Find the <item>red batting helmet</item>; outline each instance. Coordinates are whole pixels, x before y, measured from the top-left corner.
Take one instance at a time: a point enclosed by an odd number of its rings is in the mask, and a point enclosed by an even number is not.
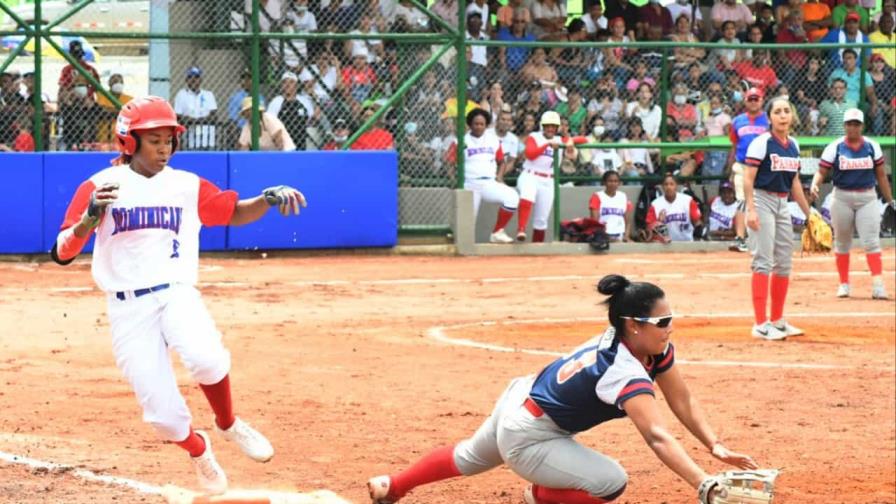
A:
[[[174,150],[176,150],[178,142],[178,136],[184,132],[185,128],[177,122],[177,116],[170,104],[165,99],[155,96],[147,96],[133,99],[122,107],[119,113],[115,128],[115,134],[118,141],[119,150],[126,155],[134,155],[139,146],[139,138],[132,133],[141,130],[145,130],[163,127],[172,127],[174,131]]]

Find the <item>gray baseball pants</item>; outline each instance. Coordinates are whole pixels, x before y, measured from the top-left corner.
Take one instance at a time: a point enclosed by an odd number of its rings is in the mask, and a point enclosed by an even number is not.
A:
[[[754,202],[759,220],[759,231],[748,229],[749,246],[754,255],[751,266],[753,272],[767,274],[773,273],[777,276],[785,277],[789,276],[791,269],[793,246],[793,231],[787,198],[761,189],[755,189],[754,194]]]
[[[879,237],[881,218],[875,190],[871,189],[860,191],[843,190],[835,187],[833,191],[833,199],[831,207],[832,226],[834,235],[834,247],[836,254],[848,254],[852,244],[853,234],[856,229],[866,253],[875,253],[881,250]]]
[[[528,481],[548,488],[581,490],[597,497],[607,496],[619,491],[627,484],[627,474],[618,462],[575,441],[571,433],[560,428],[546,415],[535,418],[523,405],[530,392],[534,379],[532,375],[514,379],[499,398],[492,413],[472,437],[459,443],[454,450],[454,462],[461,473],[468,476],[483,472],[505,463],[517,474]]]

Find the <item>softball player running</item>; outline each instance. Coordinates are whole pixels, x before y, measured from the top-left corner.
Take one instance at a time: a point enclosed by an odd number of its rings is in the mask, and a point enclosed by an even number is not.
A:
[[[788,100],[781,98],[772,99],[769,109],[771,132],[760,135],[753,140],[746,152],[747,169],[744,174],[744,193],[746,200],[746,219],[753,255],[752,266],[752,296],[755,318],[752,333],[754,337],[771,340],[778,340],[802,334],[800,330],[785,321],[783,317],[784,306],[789,283],[794,238],[787,198],[790,193],[806,216],[811,212],[798,176],[800,166],[799,145],[789,134],[793,120],[793,113]],[[766,308],[769,292],[771,286],[771,318],[766,317]]]
[[[208,434],[192,430],[190,413],[179,390],[168,351],[175,350],[212,407],[216,431],[224,438],[235,442],[246,455],[259,462],[269,461],[275,452],[267,439],[234,414],[229,377],[231,358],[195,286],[198,275],[199,234],[201,226],[248,224],[261,218],[272,205],[279,205],[282,214],[297,213],[306,201],[300,192],[284,185],[266,189],[261,195],[240,201],[234,191],[224,191],[196,175],[166,165],[178,146],[178,136],[184,132],[170,104],[159,96],[132,99],[120,110],[115,131],[121,155],[112,164],[80,185],[70,203],[51,255],[54,261],[65,266],[75,259],[94,231],[97,237],[92,260],[92,273],[97,286],[106,293],[115,362],[130,383],[143,410],[143,420],[153,426],[161,438],[179,445],[191,455],[201,487],[211,493],[223,493],[227,487],[227,477],[213,455]]]
[[[575,439],[576,434],[616,418],[629,417],[644,439],[662,462],[694,488],[706,487],[708,477],[667,429],[655,395],[654,382],[659,385],[670,408],[683,425],[719,460],[743,469],[755,469],[757,464],[748,456],[730,451],[720,443],[675,365],[674,348],[670,341],[673,315],[663,291],[655,285],[644,282],[631,282],[621,275],[608,275],[599,282],[597,291],[607,296],[609,329],[550,364],[538,374],[513,379],[498,400],[493,411],[472,437],[456,445],[443,447],[425,456],[410,467],[393,475],[372,477],[367,484],[373,504],[394,504],[417,486],[453,477],[479,474],[505,463],[518,475],[532,483],[523,493],[526,504],[599,504],[615,500],[625,491],[628,476],[620,464],[608,456],[579,444]]]
[[[517,188],[520,194],[517,241],[525,241],[526,237],[525,229],[534,204],[533,231],[532,242],[543,242],[553,204],[554,195],[553,166],[554,150],[564,144],[567,156],[572,157],[576,154],[574,144],[585,143],[587,139],[581,136],[569,138],[556,136],[561,123],[559,114],[554,111],[546,111],[541,118],[541,131],[531,133],[526,139],[522,171],[517,181]]]
[[[486,129],[491,121],[491,114],[482,109],[476,108],[467,113],[466,122],[469,130],[465,135],[465,158],[464,173],[465,179],[464,188],[473,192],[474,204],[474,221],[478,213],[481,201],[501,203],[496,223],[490,238],[491,243],[513,243],[514,239],[507,235],[504,229],[516,210],[519,202],[519,195],[515,190],[496,180],[496,176],[501,180],[506,169],[504,162],[505,158],[500,141],[494,131]],[[449,152],[457,150],[452,148]]]
[[[746,231],[744,223],[745,203],[743,176],[746,169],[746,159],[747,149],[751,143],[757,136],[767,132],[769,128],[769,119],[763,110],[763,93],[761,89],[751,87],[746,93],[745,112],[734,118],[730,129],[730,138],[733,147],[728,158],[732,163],[731,167],[732,179],[739,208],[735,215],[734,226],[736,234],[735,243],[730,250],[748,252],[745,239]]]
[[[850,250],[854,230],[858,231],[859,237],[865,249],[867,262],[872,276],[872,299],[888,299],[882,277],[882,264],[879,232],[880,234],[881,215],[875,189],[875,182],[882,189],[881,193],[887,204],[896,207],[885,170],[883,154],[878,142],[863,136],[864,115],[861,110],[853,108],[846,111],[843,118],[846,135],[828,145],[823,152],[818,169],[812,180],[811,193],[813,197],[818,198],[820,184],[833,171],[833,193],[830,213],[833,230],[836,262],[840,284],[837,291],[837,297],[850,297],[849,274]]]

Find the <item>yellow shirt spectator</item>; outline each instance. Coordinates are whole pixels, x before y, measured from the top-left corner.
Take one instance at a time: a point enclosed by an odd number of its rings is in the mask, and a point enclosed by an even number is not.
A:
[[[874,48],[872,54],[880,54],[883,58],[886,64],[891,68],[896,68],[896,43],[896,38],[892,32],[888,35],[883,34],[880,30],[867,35],[870,43],[884,43],[889,45],[889,47],[883,48]]]

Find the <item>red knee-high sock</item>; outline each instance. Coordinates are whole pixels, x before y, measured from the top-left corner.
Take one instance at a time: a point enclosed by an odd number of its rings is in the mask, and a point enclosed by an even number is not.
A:
[[[462,475],[453,460],[454,446],[446,446],[437,449],[424,456],[410,467],[397,474],[390,476],[390,483],[389,498],[399,499],[418,486]]]
[[[848,252],[844,254],[835,253],[836,260],[836,264],[841,284],[847,284],[849,281],[849,269],[850,255]]]
[[[878,276],[882,275],[882,260],[880,251],[875,253],[870,253],[866,254],[866,258],[869,268],[870,272],[872,276]]]
[[[503,207],[498,210],[498,214],[496,224],[492,232],[496,232],[504,228],[512,217],[513,215],[513,211],[505,209]]]
[[[779,321],[783,316],[785,302],[789,284],[789,276],[785,276],[771,275],[771,321]]]
[[[533,236],[532,240],[534,243],[537,242],[544,242],[545,238],[546,230],[539,230],[535,229],[534,231],[533,229]]]
[[[769,286],[769,275],[767,274],[754,272],[752,276],[752,297],[756,324],[761,324],[767,321],[766,314],[766,309]]]
[[[206,445],[203,439],[195,433],[191,426],[189,434],[183,441],[176,442],[174,443],[187,451],[191,457],[198,457],[203,454],[206,448]]]
[[[518,232],[524,232],[528,223],[528,220],[532,209],[533,203],[531,200],[521,199],[519,203],[518,214]]]
[[[581,490],[563,489],[553,489],[537,485],[533,485],[533,495],[540,504],[604,504],[612,501],[597,497],[595,497],[586,492]]]
[[[208,385],[199,384],[215,414],[215,422],[219,428],[225,430],[231,427],[235,421],[235,417],[233,413],[229,375],[227,375],[216,384]]]

